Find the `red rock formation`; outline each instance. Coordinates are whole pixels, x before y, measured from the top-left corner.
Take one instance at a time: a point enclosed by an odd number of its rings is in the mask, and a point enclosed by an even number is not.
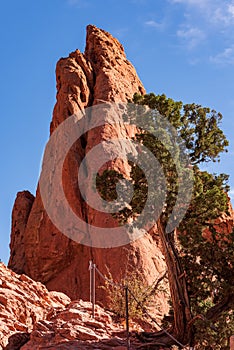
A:
[[[25,266],[25,253],[24,238],[24,234],[30,212],[35,198],[29,191],[18,192],[15,202],[12,214],[12,232],[11,241],[10,245],[11,253],[9,264],[13,270],[17,273],[23,273]]]
[[[30,337],[30,339],[20,350],[45,349],[67,349],[71,350],[80,349],[86,350],[97,349],[110,349],[123,350],[127,349],[126,344],[126,334],[124,324],[117,324],[113,321],[111,313],[105,311],[100,307],[96,305],[95,314],[95,320],[92,316],[92,307],[90,303],[81,301],[74,301],[67,306],[64,310],[49,314],[46,319],[36,323]],[[137,340],[133,337],[131,337],[131,349],[137,349]],[[130,330],[141,331],[141,327],[133,323]]]
[[[53,310],[59,309],[62,310],[71,302],[68,296],[58,292],[49,292],[40,282],[35,282],[25,275],[17,275],[9,269],[2,263],[0,263],[0,349],[4,348],[9,344],[8,349],[12,350],[15,349],[13,345],[18,345],[18,350],[19,344],[28,340],[27,334],[31,332],[35,323],[40,320],[45,319],[48,314]]]
[[[92,306],[90,302],[85,302],[81,300],[71,302],[70,298],[63,293],[48,291],[45,286],[40,283],[34,281],[25,275],[19,275],[10,270],[2,263],[0,263],[0,350],[9,350],[70,349],[82,349],[86,350],[97,349],[111,349],[122,350],[126,349],[126,333],[124,324],[116,323],[113,319],[113,314],[103,310],[100,306],[95,305],[95,318],[92,317]],[[130,325],[132,349],[136,349],[137,341],[134,336],[134,332],[144,330],[137,323],[131,322]],[[154,329],[147,325],[147,330]]]
[[[64,235],[53,225],[44,209],[38,187],[36,195],[29,217],[25,213],[26,228],[19,229],[22,244],[19,248],[25,252],[25,258],[13,253],[19,247],[15,237],[15,229],[18,221],[17,217],[22,214],[19,205],[15,205],[12,222],[11,253],[9,267],[15,270],[19,269],[35,280],[43,282],[51,290],[57,290],[65,293],[73,299],[81,298],[85,300],[89,299],[89,277],[88,268],[90,258],[94,261],[102,272],[106,273],[106,265],[110,271],[114,279],[118,280],[126,271],[129,260],[132,269],[138,271],[141,276],[150,284],[166,269],[164,259],[160,249],[158,237],[156,232],[146,234],[143,238],[125,247],[106,249],[86,247],[73,241]],[[134,68],[126,58],[122,45],[108,33],[93,26],[88,26],[86,47],[84,55],[78,50],[70,54],[68,58],[63,58],[58,62],[56,70],[57,86],[57,102],[55,106],[51,126],[51,133],[68,117],[86,107],[105,102],[125,102],[132,97],[135,92],[144,94],[144,88],[138,77]],[[101,141],[113,137],[129,139],[131,131],[122,127],[114,127],[107,122],[98,130],[91,130],[74,144],[66,159],[63,170],[63,183],[66,196],[73,209],[77,215],[93,225],[102,226],[104,222],[107,227],[117,226],[117,223],[110,214],[100,213],[87,206],[80,194],[77,184],[77,169],[83,157],[90,149]],[[112,166],[125,174],[129,171],[126,164],[118,160],[112,161]],[[97,301],[107,304],[105,296],[101,290],[97,288]],[[167,309],[164,298],[160,298],[162,315]],[[102,280],[98,279],[97,286],[103,284]]]

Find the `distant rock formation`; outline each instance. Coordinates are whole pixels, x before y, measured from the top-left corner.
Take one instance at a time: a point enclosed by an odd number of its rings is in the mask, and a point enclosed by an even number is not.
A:
[[[161,273],[165,272],[166,267],[159,240],[156,227],[135,242],[123,247],[102,249],[85,246],[74,242],[59,231],[50,220],[43,206],[39,186],[34,201],[27,191],[18,195],[13,209],[11,242],[11,255],[8,267],[17,272],[24,273],[32,278],[45,284],[49,290],[57,290],[65,293],[73,300],[81,298],[85,300],[89,299],[89,262],[91,258],[102,272],[107,274],[107,267],[115,280],[119,280],[125,273],[129,264],[149,285],[153,283]],[[57,90],[57,99],[50,128],[52,134],[57,127],[72,114],[77,113],[84,108],[105,102],[126,102],[133,97],[134,93],[144,94],[145,90],[132,64],[127,60],[122,45],[108,33],[89,24],[87,28],[86,50],[84,54],[77,50],[69,55],[69,57],[60,59],[56,67]],[[131,139],[132,134],[123,126],[115,127],[107,122],[98,132],[91,130],[73,145],[64,163],[63,184],[67,199],[71,205],[74,212],[85,221],[95,226],[115,227],[119,225],[110,214],[98,212],[85,203],[80,193],[77,183],[77,170],[83,158],[90,149],[104,140],[111,138]],[[158,315],[163,315],[168,309],[165,295],[161,293],[159,299]],[[113,167],[123,173],[127,173],[126,164],[117,159],[111,163]],[[101,289],[97,288],[97,301],[105,305],[107,304],[106,296]],[[97,286],[103,285],[103,280],[98,278]]]
[[[19,273],[23,273],[25,269],[25,253],[24,236],[25,230],[30,212],[35,198],[29,191],[18,192],[15,202],[12,214],[12,231],[13,233],[11,237],[10,249],[11,253],[9,264],[14,272]]]

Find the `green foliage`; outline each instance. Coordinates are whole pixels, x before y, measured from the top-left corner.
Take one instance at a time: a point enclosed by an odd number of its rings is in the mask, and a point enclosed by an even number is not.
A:
[[[229,343],[230,336],[234,334],[234,311],[231,310],[227,312],[223,312],[219,319],[215,323],[208,321],[200,320],[196,322],[196,332],[195,336],[196,350],[230,350]]]
[[[181,101],[177,102],[170,98],[167,98],[165,94],[160,95],[156,95],[153,93],[151,93],[143,96],[141,95],[135,94],[133,98],[133,101],[135,104],[146,105],[152,110],[156,110],[161,114],[159,115],[165,116],[174,127],[178,129],[182,125],[181,120],[181,110],[183,105]]]
[[[227,349],[228,338],[233,331],[232,319],[234,302],[231,301],[234,294],[233,269],[234,263],[234,233],[229,235],[214,225],[216,219],[223,213],[228,213],[227,200],[227,192],[229,188],[227,184],[228,176],[224,174],[216,175],[209,174],[208,172],[199,170],[197,164],[204,162],[219,160],[220,153],[226,150],[228,142],[219,125],[223,116],[218,112],[193,104],[188,104],[183,106],[181,102],[175,102],[164,95],[160,96],[151,94],[144,96],[134,95],[134,102],[147,105],[151,108],[155,108],[176,127],[179,135],[185,142],[187,152],[193,165],[194,188],[190,205],[184,218],[179,227],[181,233],[179,237],[180,243],[179,251],[180,259],[185,271],[192,311],[194,317],[199,316],[199,321],[195,322],[195,341],[199,349]],[[167,183],[168,194],[165,211],[161,216],[161,220],[168,218],[175,203],[178,177],[173,166],[175,159],[171,159],[162,152],[158,143],[149,133],[138,134],[138,140],[142,140],[160,161],[168,178]]]
[[[206,227],[210,233],[210,240],[203,238],[199,229],[196,230],[196,226],[181,238],[183,255],[181,260],[186,270],[191,306],[194,316],[201,315],[205,318],[195,323],[195,334],[196,342],[203,344],[207,341],[210,347],[198,347],[198,349],[229,349],[228,344],[228,339],[234,332],[234,325],[233,321],[234,315],[234,284],[233,277],[234,255],[234,231],[230,234],[218,233],[212,225],[207,225]]]
[[[185,216],[179,226],[179,246],[175,247],[185,272],[192,313],[195,319],[199,319],[194,324],[195,342],[198,349],[227,349],[227,340],[234,331],[233,327],[234,285],[233,275],[234,257],[234,232],[228,234],[215,220],[225,213],[228,215],[228,202],[227,193],[229,189],[227,184],[228,176],[224,174],[216,175],[199,169],[199,164],[210,161],[219,161],[221,153],[227,151],[228,142],[220,127],[222,115],[213,110],[193,103],[184,105],[162,95],[157,96],[152,93],[144,96],[134,95],[133,102],[143,107],[139,115],[140,119],[147,115],[149,126],[148,131],[141,129],[136,137],[137,141],[151,151],[158,160],[164,172],[167,193],[164,207],[159,219],[161,224],[165,228],[177,199],[179,183],[178,171],[182,171],[186,177],[193,176],[194,185],[191,201]],[[134,193],[130,206],[114,216],[122,222],[127,222],[129,217],[133,218],[139,214],[144,207],[148,195],[159,196],[162,183],[162,179],[157,177],[158,192],[152,194],[148,194],[148,185],[144,174],[134,161],[131,165],[131,179],[134,186]],[[163,123],[163,119],[158,118],[159,114],[173,125],[178,135],[183,141],[175,151],[168,137],[168,128]],[[191,165],[185,163],[179,169],[180,151],[182,147],[190,158]],[[155,127],[160,134],[160,142],[154,131]],[[144,106],[151,107],[150,113]],[[175,139],[174,130],[170,136]],[[99,183],[101,188],[105,181]],[[184,194],[186,194],[186,186],[184,186]],[[129,115],[133,108],[130,106]]]
[[[112,169],[107,169],[100,175],[98,174],[96,178],[96,187],[98,190],[100,194],[103,199],[110,202],[116,199],[117,199],[116,185],[119,180],[123,179],[123,175],[119,173]],[[108,192],[107,190],[108,187]]]
[[[131,181],[133,185],[134,190],[132,199],[128,206],[121,210],[117,211],[117,213],[112,213],[113,217],[117,219],[120,224],[125,224],[130,216],[135,217],[140,214],[145,205],[147,197],[148,189],[147,182],[143,171],[135,164],[128,162],[132,167],[131,175],[132,175]],[[107,169],[101,174],[97,174],[96,179],[96,187],[99,193],[104,200],[111,203],[111,202],[117,199],[116,185],[119,180],[123,179],[123,175],[112,169]],[[121,198],[118,198],[120,204],[122,204]],[[134,206],[134,212],[131,210]]]
[[[222,120],[222,114],[208,108],[194,103],[182,105],[182,102],[176,102],[164,95],[155,95],[153,93],[143,96],[135,94],[133,100],[134,103],[146,105],[152,109],[156,109],[161,115],[168,119],[171,124],[176,128],[179,135],[184,140],[190,159],[193,164],[198,164],[203,162],[220,160],[220,152],[227,152],[228,141],[219,126]]]

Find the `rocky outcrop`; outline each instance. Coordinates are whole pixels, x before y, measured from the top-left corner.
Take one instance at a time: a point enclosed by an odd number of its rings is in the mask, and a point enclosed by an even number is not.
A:
[[[144,94],[145,90],[136,73],[135,69],[127,59],[122,45],[106,31],[98,29],[94,26],[89,25],[87,28],[86,47],[84,55],[78,50],[71,53],[68,58],[62,58],[57,64],[56,70],[57,90],[57,102],[54,109],[53,118],[51,125],[51,132],[63,121],[69,116],[86,107],[98,104],[104,102],[126,102],[133,97],[134,92]]]
[[[16,350],[63,349],[82,349],[86,350],[97,349],[111,349],[122,350],[126,349],[126,328],[124,322],[115,322],[113,314],[96,305],[95,309],[94,318],[92,315],[92,304],[81,300],[73,301],[63,293],[55,292],[49,292],[43,284],[34,281],[25,275],[20,275],[16,274],[9,269],[2,263],[0,263],[0,350]],[[134,335],[144,330],[139,324],[131,321],[130,326],[130,337],[132,349],[136,349],[139,342]],[[149,324],[145,323],[145,330],[156,330]]]
[[[81,301],[74,301],[67,306],[64,310],[58,312],[50,313],[45,320],[36,323],[28,341],[20,350],[43,349],[67,349],[71,350],[80,349],[88,350],[95,349],[111,349],[122,350],[127,349],[126,344],[126,333],[124,323],[117,324],[113,321],[112,314],[104,310],[98,306],[95,307],[95,318],[92,317],[92,307],[90,303]],[[130,329],[132,334],[131,337],[131,341],[132,349],[136,349],[137,344],[137,340],[134,336],[134,332],[142,331],[142,328],[136,324],[131,324]]]
[[[20,275],[16,274],[9,269],[2,263],[0,263],[0,350],[6,347],[10,350],[19,349],[19,344],[23,345],[29,338],[29,334],[37,322],[46,318],[49,313],[53,310],[63,310],[70,302],[70,298],[63,294],[58,292],[50,292],[40,283],[34,281],[25,275]]]
[[[153,283],[166,268],[164,258],[162,254],[156,228],[153,229],[142,238],[124,247],[102,249],[81,245],[71,240],[58,230],[50,220],[43,206],[39,187],[29,215],[23,212],[25,226],[19,232],[22,242],[20,249],[25,255],[21,258],[13,253],[18,251],[15,228],[18,224],[17,213],[21,212],[16,200],[18,210],[13,211],[11,243],[11,256],[9,265],[13,270],[23,272],[35,280],[43,282],[49,289],[63,292],[73,299],[89,299],[89,260],[92,259],[104,275],[109,269],[114,280],[118,281],[125,274],[127,269],[134,270],[149,284]],[[127,102],[135,92],[144,94],[145,90],[136,73],[135,69],[127,59],[121,44],[108,33],[93,26],[88,26],[85,53],[83,54],[78,50],[70,54],[69,57],[60,59],[56,67],[57,90],[57,99],[50,128],[52,134],[59,125],[71,115],[78,112],[86,107],[93,106],[105,102]],[[106,118],[106,123],[97,130],[91,130],[80,138],[70,150],[63,167],[63,187],[68,201],[76,215],[86,222],[98,227],[116,227],[119,223],[110,214],[98,212],[85,203],[80,193],[77,183],[77,170],[84,156],[96,145],[103,141],[111,138],[122,139],[130,139],[134,131],[120,125],[112,126]],[[128,175],[129,169],[125,161],[114,159],[111,164],[112,168]],[[97,301],[105,305],[107,304],[106,296],[101,289],[97,287]],[[167,304],[162,293],[159,300],[160,315],[167,311]],[[103,280],[97,276],[97,286],[103,285]]]
[[[29,191],[18,192],[14,205],[12,215],[12,230],[11,241],[10,246],[11,254],[9,262],[9,266],[17,273],[23,273],[25,268],[25,253],[24,236],[25,230],[30,212],[35,198]]]

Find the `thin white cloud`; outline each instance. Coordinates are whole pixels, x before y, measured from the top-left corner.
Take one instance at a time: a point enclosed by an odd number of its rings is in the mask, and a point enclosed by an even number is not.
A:
[[[205,33],[201,30],[199,28],[193,27],[185,27],[187,28],[177,30],[177,37],[183,41],[184,41],[188,49],[193,49],[202,43],[206,37]]]
[[[145,24],[146,26],[157,29],[163,29],[165,25],[162,21],[162,23],[158,22],[157,22],[154,20],[148,20],[150,21],[146,21]]]
[[[175,4],[182,4],[186,6],[187,10],[191,9],[192,10],[196,9],[201,12],[201,16],[206,19],[207,22],[212,23],[218,25],[234,25],[234,0],[226,0],[228,1],[220,0],[169,0]]]
[[[206,59],[215,64],[233,64],[233,55],[234,19],[234,0],[168,0],[169,3],[180,8],[183,18],[177,29],[177,36],[181,43],[188,49],[193,49],[206,40],[207,45],[205,51],[200,52],[200,56],[210,52],[206,57]],[[215,54],[211,52],[219,45],[221,53]]]
[[[234,3],[230,4],[228,6],[228,11],[233,18],[234,16]]]
[[[223,52],[216,54],[218,55],[212,56],[210,57],[210,61],[213,63],[221,65],[227,65],[234,64],[234,45],[231,46],[227,48],[225,48]]]
[[[228,3],[230,4],[226,4],[214,7],[210,13],[210,22],[220,26],[233,26],[234,24],[234,3]]]

